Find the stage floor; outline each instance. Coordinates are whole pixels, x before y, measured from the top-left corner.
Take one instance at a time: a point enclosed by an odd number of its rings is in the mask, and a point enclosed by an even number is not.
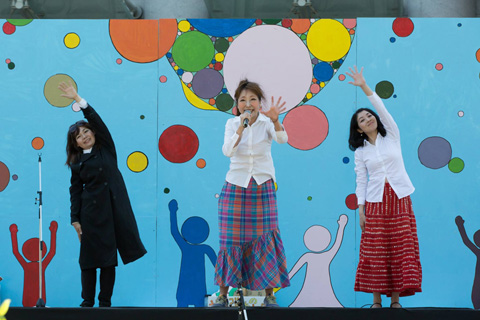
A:
[[[222,308],[218,309],[208,308],[137,308],[131,307],[109,308],[31,308],[11,307],[6,316],[7,320],[78,320],[82,319],[91,320],[163,320],[237,320],[238,313],[236,308]],[[480,310],[468,309],[436,308],[418,308],[396,309],[385,308],[381,309],[355,308],[267,308],[255,307],[247,310],[249,320],[265,319],[286,320],[319,320],[341,320],[345,319],[366,320],[404,320],[408,319],[429,320],[480,320]]]

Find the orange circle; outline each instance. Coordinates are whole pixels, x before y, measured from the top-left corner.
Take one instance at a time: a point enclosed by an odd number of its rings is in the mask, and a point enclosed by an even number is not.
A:
[[[480,61],[480,50],[479,48],[476,52],[476,58],[479,63]]]
[[[350,33],[351,35],[355,34],[355,30],[354,29],[350,29],[349,31],[349,35]]]
[[[44,140],[43,139],[39,137],[35,137],[32,141],[32,146],[35,150],[39,150],[43,148],[44,144]]]
[[[229,37],[228,40],[230,42],[234,41],[233,40],[233,37]]]
[[[131,61],[142,63],[151,62],[157,60],[165,55],[174,43],[177,35],[177,23],[176,19],[144,20],[115,20],[113,19],[109,21],[109,31],[112,42],[118,52],[125,58]]]
[[[292,19],[292,22],[291,29],[295,32],[299,34],[302,34],[308,31],[311,25],[311,23],[309,19]]]
[[[206,161],[203,159],[198,159],[196,163],[197,167],[201,169],[203,169],[206,165]]]
[[[214,100],[216,99],[211,98],[210,100],[209,98],[209,103],[210,105],[214,105],[216,101]]]

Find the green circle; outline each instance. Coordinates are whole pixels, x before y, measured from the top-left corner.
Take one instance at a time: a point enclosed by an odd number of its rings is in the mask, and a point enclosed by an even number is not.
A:
[[[301,40],[305,41],[307,37],[307,35],[306,34],[302,34],[300,37]]]
[[[146,116],[142,115],[141,114],[140,119],[144,120],[142,119],[145,119],[145,117]]]
[[[221,94],[217,96],[216,101],[216,107],[221,111],[226,111],[230,110],[233,106],[234,105],[234,101],[232,97],[228,94]]]
[[[165,194],[167,194],[171,191],[170,190],[169,188],[165,188],[164,191]]]
[[[307,199],[309,201],[313,200],[312,199],[312,196],[308,196]]]
[[[214,46],[217,51],[218,52],[222,52],[222,53],[227,51],[229,47],[229,41],[224,38],[219,38],[215,41],[215,45]]]
[[[183,34],[177,38],[172,48],[172,56],[178,67],[186,71],[195,72],[205,68],[213,59],[215,52],[214,46],[210,38],[206,35],[197,31],[191,31]]]
[[[391,97],[393,95],[394,91],[394,87],[392,83],[388,81],[381,81],[376,85],[375,90],[379,97],[383,99],[387,99]]]
[[[15,68],[15,64],[13,62],[9,62],[11,63],[8,63],[8,69],[13,70]]]
[[[458,173],[462,171],[464,168],[464,161],[461,159],[457,157],[455,158],[453,158],[449,161],[448,166],[449,170],[454,173]]]
[[[276,25],[283,20],[281,19],[262,19],[262,20],[265,24],[272,25]]]
[[[340,62],[336,61],[332,63],[332,65],[333,69],[337,69],[341,66]]]
[[[15,26],[24,26],[28,24],[34,20],[32,19],[7,19],[7,21],[11,24]]]

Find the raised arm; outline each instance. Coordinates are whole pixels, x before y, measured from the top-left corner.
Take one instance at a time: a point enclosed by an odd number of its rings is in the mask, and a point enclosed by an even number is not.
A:
[[[51,233],[50,244],[50,250],[47,255],[43,261],[42,268],[45,270],[55,255],[56,253],[56,235],[58,228],[58,223],[55,221],[51,221],[51,223],[49,229]]]
[[[27,263],[23,257],[19,252],[18,245],[17,232],[18,234],[18,228],[16,224],[12,224],[9,229],[11,233],[12,246],[13,254],[24,269],[27,265]]]
[[[177,201],[174,199],[169,202],[170,219],[171,233],[176,242],[181,248],[186,245],[185,239],[182,236],[179,231],[177,217],[178,205]]]
[[[344,231],[349,218],[344,214],[340,216],[338,221],[337,221],[339,226],[337,231],[336,238],[334,244],[328,252],[329,256],[330,256],[332,260],[333,258],[337,253],[340,247],[343,240]]]
[[[74,99],[80,106],[84,116],[92,127],[95,132],[95,137],[100,143],[104,147],[109,148],[116,157],[115,145],[110,133],[107,127],[101,118],[95,110],[83,99],[79,96],[76,90],[71,83],[67,84],[65,82],[61,82],[58,88],[65,93],[60,96],[62,96],[70,99]]]
[[[348,83],[355,86],[360,87],[367,97],[377,112],[387,132],[391,137],[398,140],[400,136],[398,127],[393,118],[387,110],[383,102],[379,96],[371,90],[367,84],[365,79],[363,75],[363,66],[359,73],[355,65],[354,70],[351,68],[348,69],[351,71],[346,73],[354,80]]]
[[[480,254],[480,250],[468,237],[465,230],[463,218],[460,216],[455,217],[455,222],[457,226],[460,233],[462,239],[464,243],[475,255],[479,256]]]

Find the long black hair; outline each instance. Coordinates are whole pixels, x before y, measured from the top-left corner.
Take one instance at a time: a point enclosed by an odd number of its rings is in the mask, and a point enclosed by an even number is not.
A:
[[[83,149],[79,147],[76,141],[76,138],[80,131],[80,128],[84,127],[90,129],[95,135],[95,132],[89,123],[83,120],[80,120],[70,126],[68,132],[67,137],[67,141],[66,150],[67,156],[66,165],[70,167],[73,164],[79,160],[82,153],[83,153]]]
[[[363,111],[366,111],[372,114],[376,118],[377,124],[377,130],[384,138],[387,133],[385,128],[379,117],[376,112],[368,108],[360,108],[353,114],[351,119],[350,126],[350,134],[348,142],[349,142],[349,148],[354,151],[359,147],[364,146],[364,141],[369,138],[365,134],[358,132],[359,127],[358,122],[358,114]]]

